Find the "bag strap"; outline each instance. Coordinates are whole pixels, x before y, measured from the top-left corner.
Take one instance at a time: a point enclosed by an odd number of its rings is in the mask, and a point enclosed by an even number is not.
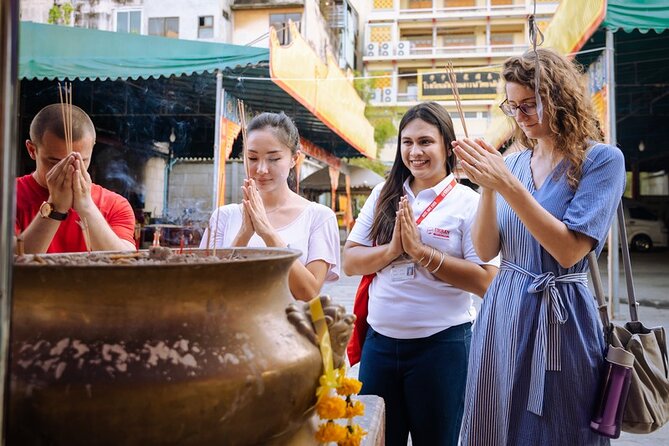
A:
[[[631,321],[638,322],[638,314],[637,309],[638,305],[636,301],[632,274],[629,248],[625,225],[623,204],[621,199],[617,209],[617,213],[618,227],[624,267],[628,296],[628,301]],[[610,322],[608,316],[608,306],[604,297],[604,293],[596,256],[593,250],[587,256],[599,311],[603,326],[608,327]]]
[[[594,251],[590,251],[587,256],[596,297],[600,318],[605,331],[606,331],[610,323],[608,315],[608,306],[604,297],[604,292],[596,256]]]
[[[621,200],[617,209],[619,236],[622,249],[622,255],[625,273],[626,283],[628,295],[628,302],[631,321],[637,322],[639,320],[637,311],[638,305],[636,301],[632,272],[628,240],[626,231],[624,213],[622,200]]]

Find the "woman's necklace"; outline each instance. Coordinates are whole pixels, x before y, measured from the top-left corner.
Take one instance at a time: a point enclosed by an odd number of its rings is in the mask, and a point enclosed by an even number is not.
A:
[[[277,211],[286,205],[289,200],[288,198],[284,200],[284,202],[276,206],[270,210],[269,211],[266,207],[265,209],[265,213],[267,214],[270,214]]]

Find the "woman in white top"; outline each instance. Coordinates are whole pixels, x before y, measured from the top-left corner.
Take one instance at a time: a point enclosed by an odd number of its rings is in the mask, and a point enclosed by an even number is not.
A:
[[[225,247],[287,247],[300,250],[302,254],[289,271],[289,286],[292,294],[296,299],[309,300],[318,295],[324,282],[337,280],[339,276],[339,232],[335,214],[332,210],[324,206],[307,200],[290,189],[289,182],[294,182],[294,169],[299,153],[300,142],[298,131],[291,119],[283,113],[262,113],[251,120],[247,128],[247,159],[250,175],[242,187],[243,203],[225,205],[216,210],[210,218],[209,227],[213,236],[204,236],[200,248],[206,247],[206,240],[211,238],[210,247]]]
[[[446,110],[435,102],[420,104],[408,110],[400,122],[397,154],[387,181],[375,188],[365,204],[345,245],[343,265],[346,274],[377,274],[369,288],[369,327],[362,350],[359,376],[363,384],[361,393],[383,396],[386,404],[386,446],[406,446],[409,432],[414,446],[457,445],[462,416],[473,311],[471,293],[482,296],[497,271],[497,261],[483,262],[476,255],[471,239],[471,226],[474,220],[479,196],[476,192],[456,182],[452,173],[455,160],[451,146],[454,136],[452,121]]]

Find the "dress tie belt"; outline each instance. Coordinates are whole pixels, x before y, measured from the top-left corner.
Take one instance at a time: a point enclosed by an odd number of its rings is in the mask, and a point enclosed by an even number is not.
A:
[[[557,287],[557,283],[570,283],[588,285],[587,273],[572,273],[556,277],[554,273],[550,272],[539,274],[534,274],[515,264],[506,260],[502,260],[501,269],[509,269],[528,276],[533,279],[527,290],[528,293],[541,295],[541,302],[537,333],[532,354],[530,386],[528,400],[527,410],[537,415],[542,416],[546,371],[561,371],[560,348],[560,326],[567,321],[568,317],[562,296]]]

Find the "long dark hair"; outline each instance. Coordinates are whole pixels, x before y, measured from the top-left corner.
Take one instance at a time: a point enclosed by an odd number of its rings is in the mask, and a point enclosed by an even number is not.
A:
[[[300,150],[301,144],[298,130],[291,118],[286,115],[282,112],[278,113],[264,112],[254,117],[247,125],[247,132],[250,133],[256,130],[262,130],[267,128],[271,128],[278,140],[290,150],[291,155],[295,155]],[[290,189],[295,192],[297,192],[296,170],[294,166],[290,170],[287,181]]]
[[[439,131],[442,137],[444,146],[446,150],[445,165],[446,175],[450,174],[456,162],[456,158],[451,143],[455,138],[452,120],[444,107],[434,102],[425,102],[410,108],[403,116],[398,129],[397,149],[394,163],[379,196],[374,213],[373,223],[370,229],[370,237],[378,245],[389,243],[392,237],[396,214],[398,208],[400,197],[404,194],[403,185],[407,178],[412,177],[410,170],[402,161],[401,146],[402,131],[411,121],[418,119],[435,126]]]

